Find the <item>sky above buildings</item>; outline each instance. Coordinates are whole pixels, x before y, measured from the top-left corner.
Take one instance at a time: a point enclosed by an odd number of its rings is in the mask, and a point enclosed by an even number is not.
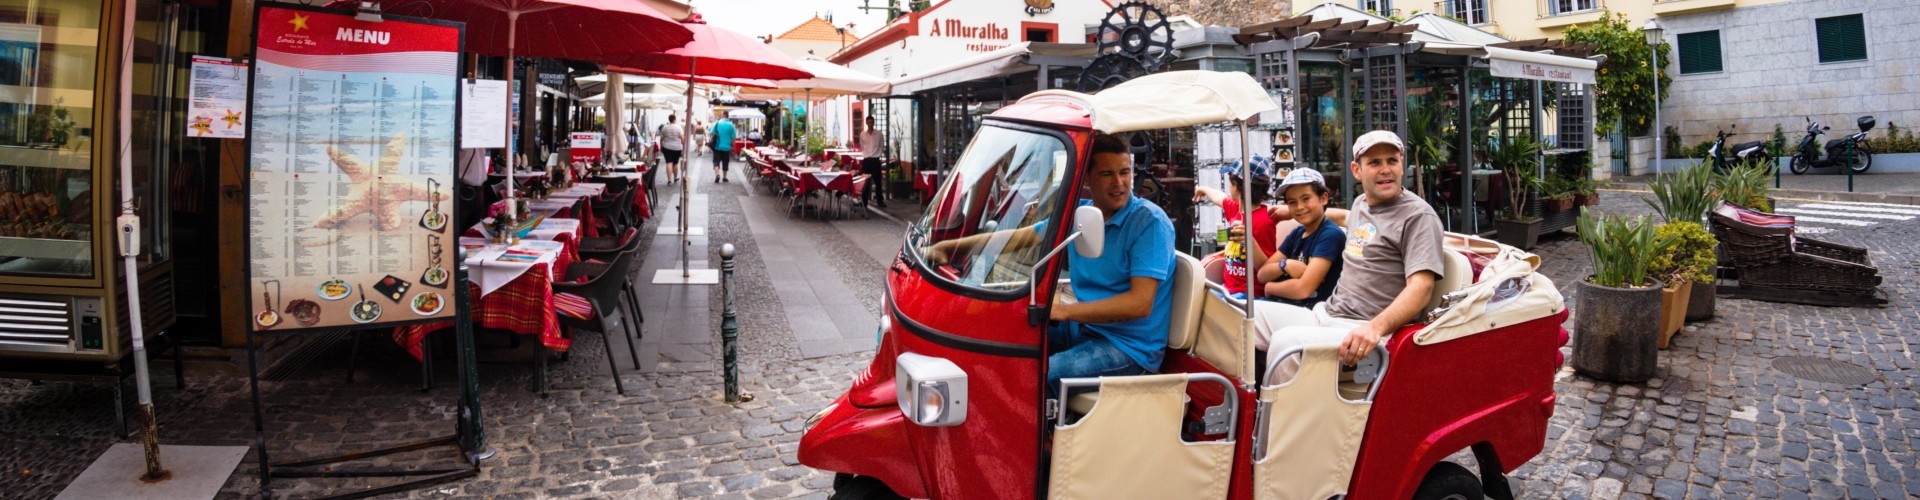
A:
[[[831,11],[833,25],[844,26],[850,22],[854,23],[854,33],[862,37],[884,26],[886,18],[884,10],[868,12],[857,9],[864,4],[882,8],[889,0],[692,0],[692,4],[710,24],[755,37],[781,34],[818,14],[824,17]]]

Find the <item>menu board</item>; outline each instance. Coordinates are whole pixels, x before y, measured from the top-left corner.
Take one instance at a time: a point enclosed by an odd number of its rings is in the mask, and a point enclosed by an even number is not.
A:
[[[189,102],[187,130],[191,137],[220,138],[245,138],[245,115],[247,93],[246,80],[248,64],[229,59],[194,55],[192,59],[189,89]]]
[[[459,101],[458,71],[462,32],[458,24],[387,17],[378,22],[356,20],[352,15],[310,9],[263,5],[258,11],[249,132],[249,272],[251,280],[250,321],[255,331],[384,326],[453,316],[453,263],[457,228],[451,228]]]

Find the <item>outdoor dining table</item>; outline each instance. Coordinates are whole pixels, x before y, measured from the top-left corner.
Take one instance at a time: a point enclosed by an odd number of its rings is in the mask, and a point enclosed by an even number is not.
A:
[[[856,194],[856,177],[861,177],[852,172],[828,170],[814,167],[794,167],[791,174],[797,180],[795,192],[795,198],[803,198],[816,191],[832,193],[843,193],[850,199]]]
[[[483,227],[491,220],[484,220],[459,239],[460,246],[468,251],[467,255],[471,316],[479,326],[539,336],[543,346],[551,350],[564,352],[570,348],[571,340],[563,336],[556,318],[551,284],[564,275],[570,265],[578,260],[579,219],[548,219],[543,221],[516,245],[501,247],[490,244]],[[396,328],[393,340],[418,359],[422,356],[420,346],[428,334],[453,326],[453,322],[438,322]],[[501,260],[511,250],[516,256]]]

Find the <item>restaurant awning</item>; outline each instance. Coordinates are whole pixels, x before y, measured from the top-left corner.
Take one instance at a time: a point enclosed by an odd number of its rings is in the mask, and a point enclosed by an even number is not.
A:
[[[1595,84],[1595,71],[1599,63],[1595,60],[1488,46],[1436,43],[1429,43],[1421,49],[1423,52],[1479,58],[1488,60],[1490,72],[1494,77],[1586,84]]]
[[[1041,65],[1068,66],[1082,67],[1095,56],[1096,46],[1089,44],[1069,44],[1024,42],[941,67],[895,79],[892,83],[893,95],[905,95],[955,84],[987,78],[1001,77],[1030,71]]]

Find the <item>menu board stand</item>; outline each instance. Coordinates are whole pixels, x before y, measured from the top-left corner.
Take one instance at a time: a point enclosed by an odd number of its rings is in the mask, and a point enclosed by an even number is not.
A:
[[[480,461],[494,454],[484,441],[466,269],[451,223],[459,197],[441,191],[455,185],[454,170],[461,93],[457,89],[464,35],[463,23],[393,16],[358,19],[354,12],[264,2],[254,8],[255,64],[248,73],[247,123],[248,277],[263,305],[250,311],[247,339],[248,367],[262,498],[273,498],[271,478],[332,478],[377,477],[417,478],[372,489],[360,489],[324,498],[359,498],[415,489],[478,476]],[[377,329],[453,320],[460,394],[454,434],[370,450],[280,462],[270,460],[258,359],[258,336]],[[459,447],[462,461],[446,466],[322,469],[315,467],[443,446]]]

